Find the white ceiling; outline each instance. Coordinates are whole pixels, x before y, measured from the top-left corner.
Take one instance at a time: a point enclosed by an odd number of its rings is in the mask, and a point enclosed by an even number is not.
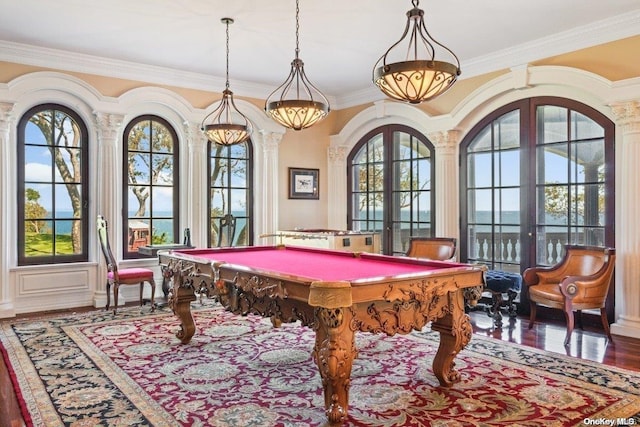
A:
[[[225,27],[219,19],[230,16],[236,22],[230,26],[230,88],[238,95],[265,98],[288,74],[295,47],[295,0],[0,0],[0,60],[199,89],[221,91],[224,87],[225,63]],[[622,38],[640,34],[640,0],[443,0],[422,2],[419,7],[425,10],[425,22],[432,36],[453,50],[461,60],[463,78],[520,65],[542,58]],[[343,107],[382,97],[371,83],[371,70],[376,61],[401,35],[406,22],[406,12],[413,7],[409,0],[300,0],[300,55],[310,80],[336,103]]]

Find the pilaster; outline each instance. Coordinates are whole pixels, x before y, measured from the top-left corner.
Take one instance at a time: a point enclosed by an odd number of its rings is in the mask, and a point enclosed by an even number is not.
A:
[[[13,109],[15,104],[11,103],[0,102],[0,156],[3,160],[0,166],[0,190],[4,196],[0,199],[0,231],[5,238],[3,239],[5,243],[0,247],[0,318],[11,317],[15,316],[15,310],[11,293],[11,284],[9,276],[10,257],[9,256],[11,243],[16,241],[15,231],[14,227],[9,228],[10,209],[13,209],[14,203],[8,202],[14,193],[11,189],[11,181],[9,176],[10,164],[12,158],[10,145],[10,130],[15,124],[15,119],[13,113]]]
[[[617,241],[616,253],[617,257],[616,268],[616,321],[611,326],[611,333],[640,338],[640,222],[637,215],[640,210],[640,198],[637,193],[640,186],[640,122],[640,101],[631,101],[613,105],[612,109],[616,117],[617,130],[622,132],[621,144],[622,154],[618,166],[619,170],[615,177],[621,181],[618,186],[620,192],[617,196],[618,204],[620,208],[620,223],[616,226]]]
[[[209,159],[207,139],[201,130],[201,123],[187,122],[184,126],[188,155],[183,157],[187,160],[181,164],[180,183],[181,199],[186,201],[180,205],[180,213],[184,227],[189,227],[192,232],[192,244],[198,247],[206,247],[208,239],[208,186],[207,163]],[[181,149],[180,157],[182,160],[185,150]]]
[[[459,192],[457,155],[461,136],[459,131],[455,130],[447,130],[449,131],[434,132],[427,135],[429,139],[435,146],[435,172],[436,176],[435,180],[436,186],[435,190],[436,200],[435,216],[436,220],[435,237],[453,237],[458,236],[459,230],[459,203],[458,196]]]
[[[97,164],[98,190],[98,196],[96,200],[97,213],[104,216],[109,225],[109,239],[116,258],[121,253],[122,243],[117,232],[120,228],[122,223],[121,216],[122,196],[121,192],[122,172],[118,158],[118,141],[122,134],[123,115],[99,112],[94,112],[98,139],[98,160]],[[94,300],[95,307],[105,306],[106,300],[106,284],[107,270],[102,255],[101,248],[97,253],[100,260],[97,273],[98,280]],[[119,302],[124,303],[124,298],[119,294]],[[100,243],[96,239],[96,244]]]
[[[279,228],[279,158],[279,146],[284,134],[277,132],[259,131],[262,156],[260,167],[255,168],[259,175],[254,178],[255,185],[256,190],[254,194],[259,204],[258,209],[256,209],[256,235],[275,233]],[[255,243],[264,244],[276,244],[275,237],[268,237]]]
[[[327,216],[329,229],[344,230],[349,229],[349,224],[347,224],[347,172],[346,159],[349,152],[349,147],[341,145],[337,146],[330,146],[328,149],[328,173],[330,178],[328,180],[328,211]]]

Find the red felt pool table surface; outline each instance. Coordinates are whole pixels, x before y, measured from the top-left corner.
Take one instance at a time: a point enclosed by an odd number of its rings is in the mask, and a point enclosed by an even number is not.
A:
[[[437,271],[443,269],[464,269],[469,266],[459,263],[419,260],[403,257],[395,257],[363,253],[358,255],[348,252],[290,247],[255,246],[256,247],[210,249],[179,250],[173,252],[202,260],[206,259],[210,262],[221,262],[232,264],[236,267],[242,266],[255,271],[305,278],[311,281],[348,281],[355,285],[373,280],[378,280],[382,277],[396,277],[400,276],[423,275],[430,270]]]

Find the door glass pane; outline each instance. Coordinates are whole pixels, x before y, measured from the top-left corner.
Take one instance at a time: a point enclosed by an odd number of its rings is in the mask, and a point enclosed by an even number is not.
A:
[[[497,189],[496,191],[494,211],[495,215],[494,220],[496,224],[520,224],[520,187],[515,188]]]
[[[520,234],[521,230],[519,225],[504,225],[495,227],[494,261],[504,264],[512,263],[519,264],[520,262]]]
[[[519,111],[515,110],[515,111],[508,113],[497,119],[494,125],[494,132],[496,140],[494,143],[494,149],[503,150],[511,148],[519,148],[520,144],[520,134]]]
[[[492,183],[492,175],[490,172],[492,169],[492,153],[475,153],[469,155],[467,162],[468,174],[467,172],[468,180],[467,184],[469,188],[485,187],[491,187]]]
[[[478,132],[478,134],[470,144],[468,150],[469,153],[473,153],[491,151],[492,149],[492,136],[491,127],[487,126]]]
[[[564,185],[548,185],[538,187],[538,191],[537,200],[542,202],[537,204],[537,222],[542,225],[569,225],[569,187]]]
[[[537,179],[538,183],[568,183],[568,152],[568,146],[566,143],[540,146],[537,149],[538,154],[537,161]],[[541,182],[541,177],[543,181]]]
[[[566,141],[569,139],[567,134],[568,128],[567,122],[568,116],[566,108],[552,105],[537,106],[537,112],[536,116],[537,124],[536,129],[538,130],[537,137],[538,144],[543,144]]]
[[[604,128],[590,118],[576,111],[571,111],[571,126],[573,138],[577,140],[597,138],[604,138]]]
[[[496,170],[499,171],[495,179],[494,186],[518,186],[520,183],[520,150],[510,150],[508,151],[501,151],[496,154]]]
[[[537,226],[537,239],[538,241],[536,253],[536,263],[540,265],[553,265],[561,261],[563,253],[563,248],[569,241],[569,235],[567,227],[545,226]]]

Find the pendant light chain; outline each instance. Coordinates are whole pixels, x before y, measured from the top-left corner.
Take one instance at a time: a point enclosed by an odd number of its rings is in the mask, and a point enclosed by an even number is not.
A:
[[[296,0],[296,41],[295,58],[299,60],[299,0]]]
[[[253,130],[250,120],[237,107],[234,102],[233,93],[230,89],[229,72],[229,61],[230,53],[229,44],[230,36],[229,25],[235,22],[232,18],[222,18],[221,22],[226,24],[226,77],[225,88],[222,94],[222,98],[217,108],[207,115],[203,120],[201,125],[201,129],[207,137],[209,141],[212,141],[219,145],[228,146],[243,143],[249,139]],[[207,123],[208,118],[212,118],[211,123]]]
[[[226,23],[226,82],[225,86],[228,90],[230,86],[229,79],[229,24],[229,20],[227,20]]]

